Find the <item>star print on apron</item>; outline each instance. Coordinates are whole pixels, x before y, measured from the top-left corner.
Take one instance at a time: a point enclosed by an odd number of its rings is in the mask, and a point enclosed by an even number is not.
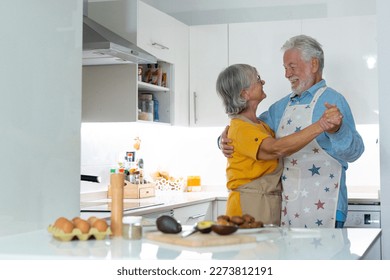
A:
[[[291,155],[284,158],[284,167],[282,177],[283,192],[282,197],[282,204],[281,225],[289,227],[322,228],[334,228],[341,174],[341,164],[320,147],[315,138],[301,150]],[[314,106],[321,94],[325,91],[326,87],[322,87],[317,91],[310,104],[303,104],[291,105],[291,101],[286,108],[278,129],[276,133],[277,138],[289,135],[310,125],[312,119]]]

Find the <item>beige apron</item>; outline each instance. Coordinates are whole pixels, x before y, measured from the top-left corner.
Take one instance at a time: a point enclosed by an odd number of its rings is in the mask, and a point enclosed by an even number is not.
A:
[[[265,224],[269,224],[280,225],[281,213],[281,197],[282,187],[280,178],[283,170],[282,160],[280,159],[277,167],[273,172],[260,177],[231,191],[236,191],[240,193],[240,203],[243,214],[249,214],[254,217],[256,221],[261,221]],[[242,115],[235,115],[230,118],[238,118],[247,122],[254,123]]]
[[[282,226],[316,228],[334,228],[341,174],[341,164],[320,147],[315,139],[301,150],[291,155],[284,158],[284,168],[282,178],[283,189],[282,214]],[[276,133],[277,138],[292,134],[296,131],[304,128],[311,124],[313,109],[320,95],[325,91],[326,87],[318,89],[310,104],[298,105],[287,106],[279,127]]]

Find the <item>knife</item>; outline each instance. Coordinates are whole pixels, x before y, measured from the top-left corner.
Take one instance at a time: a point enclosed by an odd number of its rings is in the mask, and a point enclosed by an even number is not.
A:
[[[193,234],[198,231],[197,226],[196,224],[195,224],[192,229],[185,231],[181,234],[182,239],[183,238],[185,238]]]

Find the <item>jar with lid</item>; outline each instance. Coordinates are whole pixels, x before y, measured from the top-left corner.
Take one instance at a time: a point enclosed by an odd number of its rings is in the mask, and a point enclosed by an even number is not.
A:
[[[123,238],[131,240],[138,240],[142,238],[142,216],[126,216],[124,217],[123,218],[123,230],[122,234]]]
[[[141,120],[149,121],[153,121],[154,117],[154,103],[153,99],[152,94],[140,94],[139,97],[139,109],[141,110],[139,113],[138,119]]]

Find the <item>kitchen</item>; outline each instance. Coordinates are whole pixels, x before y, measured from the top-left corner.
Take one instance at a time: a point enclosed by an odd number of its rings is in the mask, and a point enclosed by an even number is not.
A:
[[[134,136],[141,136],[146,168],[152,171],[156,169],[166,169],[182,176],[202,174],[202,182],[208,185],[220,185],[223,178],[224,159],[209,143],[216,143],[216,138],[222,126],[204,128],[195,126],[187,127],[183,123],[173,127],[168,125],[137,123],[126,124],[114,123],[106,123],[99,126],[92,123],[83,123],[81,127],[81,69],[76,67],[81,59],[81,27],[75,32],[80,36],[60,38],[67,48],[56,43],[58,38],[48,31],[45,37],[49,36],[66,57],[55,56],[54,64],[48,47],[43,51],[40,44],[28,46],[41,56],[24,57],[23,68],[30,71],[21,71],[20,66],[7,56],[3,77],[11,75],[3,84],[3,92],[14,92],[13,96],[7,96],[4,104],[12,104],[3,110],[5,134],[2,163],[4,175],[2,203],[3,207],[1,218],[7,226],[1,230],[2,236],[44,228],[56,217],[63,215],[76,216],[79,210],[80,187],[79,176],[80,172],[96,174],[118,161],[131,144]],[[380,147],[381,216],[382,236],[382,258],[388,260],[390,252],[385,249],[388,238],[386,219],[390,214],[385,198],[390,196],[384,185],[388,180],[386,172],[388,164],[386,156],[387,136],[384,130],[387,124],[386,109],[380,107],[387,103],[384,80],[387,57],[385,51],[389,39],[383,28],[386,24],[386,1],[376,1],[376,17],[378,22],[383,23],[377,25],[378,41],[378,65],[378,77],[379,131],[381,136]],[[75,18],[81,18],[82,7],[73,0],[62,8],[64,15],[72,14],[73,24],[77,26]],[[188,110],[181,110],[179,104],[187,104],[191,99],[187,96],[175,104],[174,113],[179,122],[188,118]],[[26,4],[23,9],[30,9],[38,14],[46,15],[58,10],[48,3],[46,13]],[[64,37],[69,31],[65,26],[69,26],[69,22],[58,23],[56,17],[49,17],[53,22],[59,25],[58,29]],[[6,8],[15,13],[19,12],[11,0]],[[26,34],[25,40],[29,40],[30,29],[25,30],[20,27],[19,34]],[[379,177],[367,177],[368,184],[377,184]],[[8,166],[21,166],[24,170],[24,175],[20,177],[20,171]],[[6,14],[2,19],[13,23],[15,19]],[[204,135],[194,144],[187,144],[198,135]],[[155,138],[160,139],[162,147],[156,144]],[[6,33],[10,39],[16,40],[11,33]],[[27,85],[20,85],[20,79],[24,79]],[[95,141],[98,137],[103,142],[98,145]],[[180,81],[189,81],[184,74]],[[82,186],[82,192],[88,191],[87,186]],[[161,157],[160,162],[155,161],[157,154]],[[11,56],[18,61],[20,54]],[[179,142],[181,149],[173,149]],[[172,141],[168,134],[173,135],[176,141]],[[194,159],[183,165],[183,160]],[[9,51],[13,54],[16,50],[10,47]],[[188,149],[188,145],[192,148],[198,147],[203,149]],[[26,97],[34,96],[33,102]],[[361,174],[361,170],[355,170],[356,174]],[[43,22],[39,27],[45,30]],[[68,81],[64,83],[63,77],[67,77]],[[211,147],[208,151],[202,147]],[[175,74],[181,73],[176,69]],[[116,141],[112,139],[125,139]]]

